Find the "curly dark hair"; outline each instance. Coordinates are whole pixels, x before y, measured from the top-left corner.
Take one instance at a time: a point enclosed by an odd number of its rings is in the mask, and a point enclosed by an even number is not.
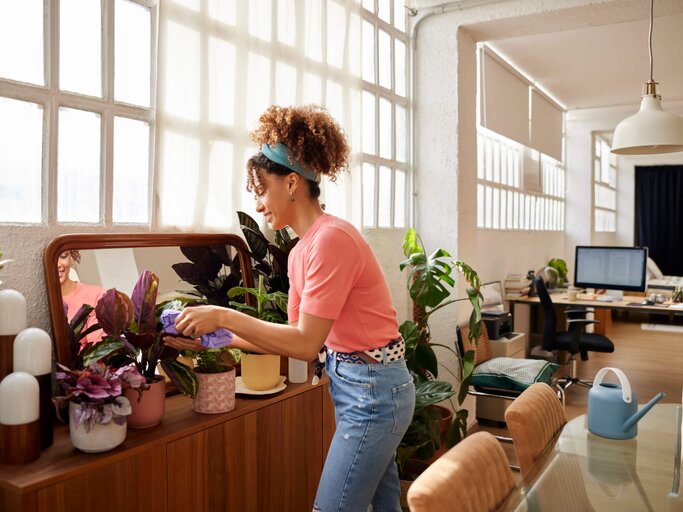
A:
[[[321,174],[326,176],[333,182],[339,173],[348,169],[349,155],[350,151],[342,128],[326,110],[319,106],[311,105],[296,107],[283,107],[272,105],[259,118],[259,127],[250,134],[250,139],[260,145],[265,144],[275,145],[281,143],[285,145],[293,158],[304,167],[313,170],[316,174],[316,181],[305,180],[308,184],[311,197],[316,198],[320,195],[319,181]],[[292,172],[291,169],[271,161],[260,152],[247,161],[247,190],[253,190],[256,180],[256,172],[259,170],[280,175],[287,175]]]
[[[81,259],[81,255],[79,250],[71,250],[69,251],[72,259],[73,260],[77,263],[80,263]]]

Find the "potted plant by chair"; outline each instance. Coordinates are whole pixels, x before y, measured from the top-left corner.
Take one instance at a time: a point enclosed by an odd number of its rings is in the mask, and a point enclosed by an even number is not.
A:
[[[55,374],[57,382],[64,394],[54,399],[58,412],[68,403],[69,411],[70,436],[73,445],[80,450],[87,452],[100,452],[110,450],[122,443],[126,435],[127,417],[131,412],[130,402],[123,394],[128,390],[141,389],[145,383],[145,379],[134,366],[126,366],[115,369],[101,362],[96,362],[82,370],[72,370],[58,363],[59,370]]]
[[[234,287],[227,293],[230,298],[246,294],[254,296],[257,303],[255,307],[250,305],[231,301],[230,304],[238,310],[264,321],[276,323],[286,323],[285,317],[287,309],[287,295],[281,291],[267,292],[265,288],[265,276],[260,273],[257,288]],[[277,385],[280,379],[280,355],[256,354],[242,351],[240,359],[242,381],[245,387],[251,390],[260,391],[271,389]]]
[[[105,336],[100,342],[86,346],[83,352],[83,363],[87,366],[98,360],[103,360],[116,368],[133,364],[144,378],[149,389],[132,391],[127,392],[133,411],[129,419],[129,425],[133,428],[144,428],[153,426],[159,423],[164,413],[166,386],[164,377],[155,373],[159,362],[169,378],[183,394],[193,397],[196,395],[197,383],[195,375],[188,366],[177,361],[178,351],[165,345],[162,326],[159,317],[165,307],[178,307],[175,303],[156,304],[158,285],[158,278],[152,271],[144,270],[141,275],[130,298],[125,293],[112,289],[106,291],[96,306],[95,310],[99,326],[103,329]]]
[[[453,446],[466,435],[468,411],[461,407],[466,396],[474,365],[474,350],[461,354],[455,342],[452,346],[431,340],[429,321],[432,314],[449,305],[459,301],[468,300],[473,308],[469,320],[471,339],[475,340],[479,338],[481,314],[479,289],[481,285],[478,275],[467,263],[452,259],[449,253],[443,249],[438,249],[427,256],[414,229],[410,228],[404,237],[403,250],[407,259],[400,264],[401,271],[409,267],[408,286],[409,294],[414,304],[414,318],[403,323],[399,329],[406,343],[406,363],[415,381],[416,389],[416,404],[412,422],[402,440],[397,451],[397,462],[401,479],[412,480],[418,475],[409,460],[430,460],[445,441],[445,448]],[[437,346],[455,353],[459,366],[457,374],[446,368],[460,384],[456,393],[450,383],[439,380],[439,364],[434,350]],[[459,272],[468,282],[467,297],[452,298],[452,288],[455,284],[454,272]],[[439,403],[452,398],[455,394],[457,402],[453,408],[456,412],[444,418],[442,409],[434,407]],[[447,428],[445,435],[441,434],[444,420]]]
[[[232,359],[228,348],[220,348],[218,349],[208,349],[198,352],[191,353],[196,358],[197,363],[194,369],[198,382],[198,390],[193,402],[193,410],[199,413],[208,414],[225,413],[235,408],[235,368],[230,363]]]

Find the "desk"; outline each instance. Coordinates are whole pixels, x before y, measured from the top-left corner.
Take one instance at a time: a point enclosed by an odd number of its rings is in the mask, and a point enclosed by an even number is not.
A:
[[[521,512],[531,510],[559,512],[564,510],[575,512],[584,510],[628,512],[633,511],[683,511],[683,500],[680,496],[680,478],[681,404],[657,404],[638,424],[639,435],[631,440],[612,440],[599,437],[587,432],[585,414],[567,423],[553,444],[542,456],[518,488],[500,510]]]

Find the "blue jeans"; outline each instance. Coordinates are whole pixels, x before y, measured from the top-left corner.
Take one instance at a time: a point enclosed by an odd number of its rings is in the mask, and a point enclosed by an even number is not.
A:
[[[323,470],[315,501],[314,510],[325,512],[365,512],[371,503],[373,512],[400,512],[400,488],[395,456],[396,449],[412,420],[415,402],[415,387],[404,360],[374,364],[356,364],[337,361],[335,352],[328,352],[326,367],[329,380],[329,391],[335,407],[336,429]]]

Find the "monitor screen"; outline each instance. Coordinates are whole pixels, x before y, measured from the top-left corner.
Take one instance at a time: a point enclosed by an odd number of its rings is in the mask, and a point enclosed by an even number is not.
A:
[[[579,287],[633,291],[644,291],[646,284],[646,274],[647,248],[633,247],[615,247],[577,246],[576,249],[574,285]]]

